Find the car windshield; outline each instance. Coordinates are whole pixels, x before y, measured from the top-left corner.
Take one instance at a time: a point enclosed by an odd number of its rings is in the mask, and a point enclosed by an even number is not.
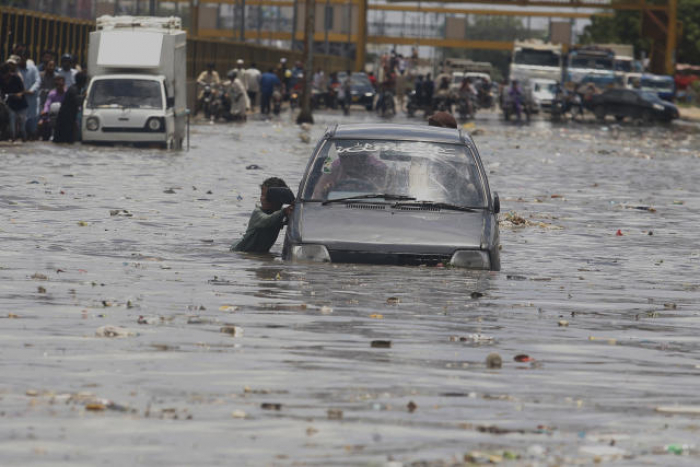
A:
[[[525,49],[515,51],[514,62],[516,64],[540,66],[557,67],[560,65],[560,55],[552,51],[547,50]]]
[[[395,202],[398,197],[413,198],[410,202],[426,202],[441,203],[464,207],[487,208],[487,199],[479,169],[474,155],[466,145],[415,141],[369,140],[328,140],[318,153],[308,173],[303,196],[304,200],[327,201],[379,194],[387,197],[370,198],[367,202]]]
[[[163,109],[163,101],[160,82],[152,80],[134,79],[104,79],[94,81],[90,93],[88,100],[88,107],[92,108],[101,107],[149,108],[156,109]]]
[[[612,59],[603,57],[592,57],[580,56],[572,58],[571,63],[571,68],[584,68],[589,69],[608,70],[612,70],[613,66]]]

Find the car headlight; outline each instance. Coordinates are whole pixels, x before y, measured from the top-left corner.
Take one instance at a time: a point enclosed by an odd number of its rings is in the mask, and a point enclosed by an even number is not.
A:
[[[321,245],[304,244],[306,245],[299,245],[293,246],[291,252],[292,260],[299,261],[331,262],[331,259],[329,253],[326,247]]]
[[[373,95],[374,94],[370,92],[366,92],[365,95],[365,97],[372,97]]]
[[[451,259],[450,264],[456,267],[471,269],[490,269],[490,258],[488,252],[479,250],[461,250],[454,253]]]
[[[653,104],[653,107],[655,110],[662,111],[664,110],[664,106],[660,104]]]
[[[97,117],[91,116],[86,121],[86,126],[87,130],[92,131],[97,131],[99,128],[99,120]]]
[[[162,123],[160,118],[150,118],[147,123],[148,128],[152,131],[158,131],[162,129]]]

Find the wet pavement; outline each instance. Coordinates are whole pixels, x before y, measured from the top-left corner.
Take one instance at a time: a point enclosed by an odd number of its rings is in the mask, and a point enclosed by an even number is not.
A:
[[[700,300],[699,188],[695,180],[700,159],[700,135],[693,126],[645,127],[591,123],[553,126],[544,120],[525,125],[504,124],[495,114],[480,113],[471,129],[502,204],[502,272],[482,273],[440,268],[287,264],[280,261],[281,237],[269,257],[230,253],[227,247],[243,233],[263,179],[275,174],[296,188],[314,145],[328,123],[381,121],[358,108],[349,118],[320,112],[308,138],[286,115],[278,121],[194,126],[190,152],[81,146],[59,147],[44,143],[0,146],[0,202],[3,214],[0,261],[0,465],[386,465],[486,463],[513,465],[574,465],[600,462],[618,465],[697,465],[700,461]]]

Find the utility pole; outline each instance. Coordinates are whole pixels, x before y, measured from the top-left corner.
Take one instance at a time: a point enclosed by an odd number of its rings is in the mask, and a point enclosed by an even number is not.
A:
[[[295,48],[296,34],[298,18],[297,19],[298,10],[297,5],[298,7],[298,0],[294,0],[293,5],[292,31],[291,32],[292,37],[291,38],[291,49],[292,51],[296,50]]]
[[[199,0],[190,0],[190,36],[195,38],[198,34],[199,16]]]
[[[311,108],[311,87],[313,76],[313,65],[315,6],[314,0],[305,0],[305,37],[304,54],[305,58],[304,81],[304,87],[302,95],[302,99],[300,112],[296,120],[296,124],[309,123],[314,123]]]
[[[149,0],[149,15],[152,16],[156,16],[156,0]]]
[[[240,41],[245,43],[245,0],[241,0],[241,12],[240,33]]]

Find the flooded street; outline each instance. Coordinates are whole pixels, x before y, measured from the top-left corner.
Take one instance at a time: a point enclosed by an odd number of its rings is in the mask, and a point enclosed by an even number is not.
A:
[[[387,465],[486,463],[513,465],[574,465],[601,462],[622,465],[698,465],[700,461],[700,242],[700,187],[696,182],[700,156],[700,132],[681,123],[665,127],[585,123],[553,126],[543,120],[520,126],[504,123],[496,113],[480,113],[471,129],[501,203],[502,272],[474,272],[444,268],[290,264],[280,261],[282,233],[270,256],[248,256],[227,251],[244,231],[265,177],[280,176],[296,191],[314,145],[329,123],[381,121],[358,107],[350,117],[319,112],[306,144],[286,111],[279,121],[193,126],[190,152],[37,143],[0,146],[2,225],[0,263],[0,465]],[[499,354],[503,366],[486,364],[491,353]],[[399,117],[394,122],[424,123]]]

